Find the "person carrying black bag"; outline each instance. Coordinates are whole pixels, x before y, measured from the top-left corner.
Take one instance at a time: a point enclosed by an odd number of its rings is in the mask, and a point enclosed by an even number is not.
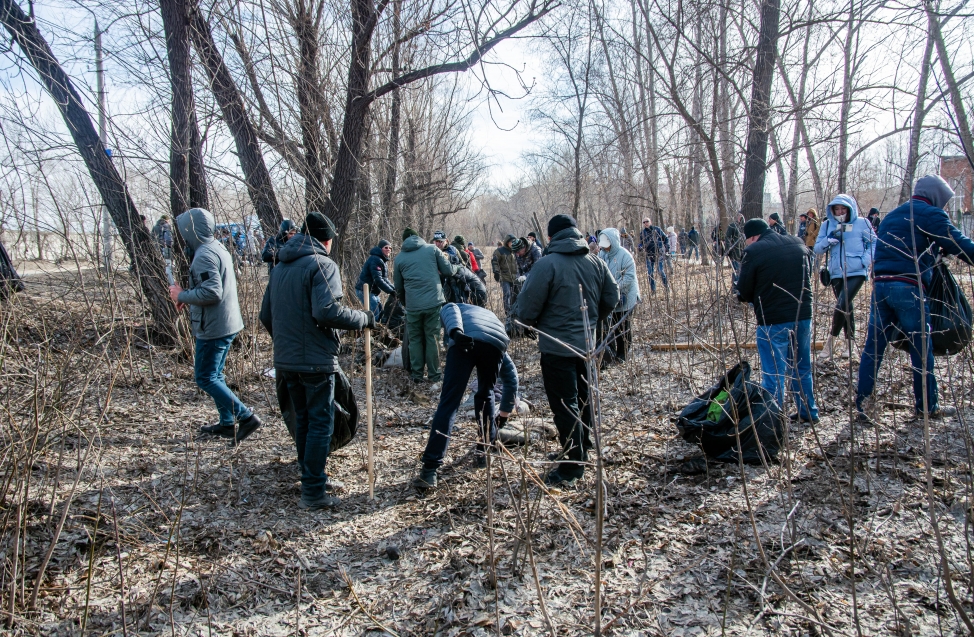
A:
[[[953,255],[974,266],[974,243],[952,224],[943,208],[954,195],[953,191],[941,177],[927,174],[916,182],[911,199],[886,215],[881,224],[877,238],[873,269],[874,282],[867,336],[859,367],[856,401],[856,420],[860,425],[873,426],[877,422],[865,413],[865,402],[874,392],[877,371],[881,366],[888,343],[901,332],[910,340],[909,350],[913,374],[914,405],[916,417],[942,418],[956,414],[956,408],[940,405],[934,369],[929,292],[936,262],[935,249]]]

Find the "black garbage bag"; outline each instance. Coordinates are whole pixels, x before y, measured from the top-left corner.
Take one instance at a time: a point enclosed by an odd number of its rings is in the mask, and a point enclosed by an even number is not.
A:
[[[930,306],[930,323],[932,347],[934,356],[947,356],[955,354],[962,350],[972,340],[972,325],[974,317],[971,306],[962,289],[943,260],[938,260],[933,269],[931,282],[927,295]],[[892,346],[904,351],[909,351],[910,345],[907,335],[897,329],[897,335],[891,339]]]
[[[20,292],[24,290],[24,285],[19,275],[14,267],[13,263],[1,241],[0,244],[0,300],[7,298],[10,292]]]
[[[739,453],[744,463],[760,465],[763,451],[765,459],[770,462],[776,461],[783,436],[782,413],[773,395],[759,385],[750,381],[751,368],[748,362],[742,361],[717,380],[715,385],[685,407],[678,417],[677,426],[682,438],[688,442],[698,444],[710,460],[721,462],[737,462]],[[725,390],[729,395],[723,403],[716,421],[707,418],[713,400]],[[737,447],[737,434],[739,430],[740,452]]]
[[[336,374],[335,395],[335,423],[334,430],[330,445],[330,452],[337,450],[347,445],[355,437],[359,415],[357,406],[350,381],[340,368]],[[279,405],[284,420],[292,440],[295,438],[297,425],[295,412],[287,385],[279,376],[276,381],[276,388]]]

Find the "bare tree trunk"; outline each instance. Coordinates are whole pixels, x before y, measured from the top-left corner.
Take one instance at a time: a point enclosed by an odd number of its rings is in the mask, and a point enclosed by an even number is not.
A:
[[[763,198],[771,104],[771,86],[774,73],[780,14],[780,0],[763,0],[761,7],[761,18],[752,88],[744,177],[742,191],[742,213],[746,219],[763,217]]]
[[[718,97],[715,103],[715,108],[719,103],[718,119],[719,141],[721,160],[727,186],[726,193],[728,201],[728,208],[735,211],[739,208],[736,196],[735,178],[736,170],[736,164],[734,156],[734,143],[732,126],[733,122],[731,115],[731,97],[728,80],[725,73],[717,72],[715,80],[715,91]],[[728,9],[729,0],[722,0],[717,24],[718,34],[718,47],[719,56],[718,63],[722,69],[728,69],[727,58],[727,30],[729,26]]]
[[[931,66],[932,54],[935,39],[929,25],[920,72],[913,120],[911,126],[910,136],[907,159],[899,199],[900,204],[910,200],[912,192],[912,187],[919,158],[919,146],[925,111],[924,103]]]
[[[196,0],[190,0],[190,34],[208,76],[211,89],[224,117],[225,122],[233,137],[250,198],[267,237],[276,233],[282,219],[271,179],[262,155],[256,131],[245,109],[242,97],[213,39],[209,25],[196,4]]]
[[[935,13],[932,2],[928,0],[924,4],[927,14],[930,34],[934,40],[941,68],[951,101],[964,152],[974,168],[974,139],[962,97],[950,62],[950,58],[943,37],[940,22]]]
[[[852,52],[853,44],[858,31],[855,21],[855,0],[850,1],[846,38],[843,51],[843,77],[842,100],[840,110],[838,150],[838,165],[837,186],[838,192],[843,193],[847,192],[847,177],[849,164],[848,157],[848,130],[852,104],[851,99],[853,78],[855,71],[853,67]]]
[[[296,82],[304,153],[303,174],[305,181],[305,205],[307,211],[323,211],[327,204],[323,172],[323,141],[321,133],[322,99],[320,87],[318,24],[322,9],[320,1],[313,13],[309,0],[298,0],[292,18],[292,27],[299,44],[300,59],[297,64],[297,75]]]
[[[25,14],[13,0],[0,0],[0,21],[30,62],[56,104],[96,187],[121,236],[132,261],[139,264],[141,289],[147,301],[158,334],[171,342],[177,337],[175,305],[169,300],[164,263],[152,237],[145,227],[121,177],[110,159],[72,82],[59,63],[38,29],[36,22]]]
[[[389,222],[392,217],[397,179],[397,167],[399,151],[402,97],[400,88],[396,88],[392,94],[387,150],[387,162],[382,194],[382,206],[385,224]],[[393,32],[394,42],[392,54],[392,77],[398,76],[400,72],[401,5],[403,0],[393,0]]]

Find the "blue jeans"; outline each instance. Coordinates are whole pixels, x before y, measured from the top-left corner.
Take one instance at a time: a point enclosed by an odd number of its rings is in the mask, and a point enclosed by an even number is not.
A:
[[[296,433],[295,437],[299,466],[301,470],[302,497],[307,500],[319,499],[324,493],[326,477],[325,467],[334,430],[334,407],[335,373],[308,373],[277,370],[287,385],[295,411],[296,423]]]
[[[372,291],[370,287],[370,302],[369,309],[375,316],[376,322],[379,322],[381,317],[381,308],[379,296],[371,293]],[[364,307],[365,303],[362,289],[356,289],[355,294]]]
[[[690,244],[687,248],[685,255],[688,260],[694,258],[694,253],[699,260],[700,256],[698,247],[696,244]]]
[[[757,345],[762,371],[762,386],[772,394],[783,410],[786,381],[790,383],[799,415],[803,419],[818,419],[818,411],[814,400],[810,345],[811,333],[811,319],[789,323],[757,326]]]
[[[739,278],[741,267],[741,262],[730,258],[730,260],[732,267],[732,278],[733,286],[736,288]]]
[[[651,289],[654,293],[656,289],[655,270],[658,270],[661,276],[662,284],[664,287],[668,287],[668,284],[666,272],[666,257],[652,258],[647,256],[646,262]]]
[[[448,349],[443,377],[444,381],[438,406],[432,420],[430,433],[426,448],[422,456],[422,462],[424,470],[437,469],[442,466],[455,419],[473,369],[477,369],[478,389],[474,397],[475,415],[480,428],[480,440],[493,442],[496,438],[496,424],[494,418],[494,397],[493,388],[500,370],[502,354],[499,349],[486,343],[475,342],[471,352],[465,352],[455,345]]]
[[[874,392],[876,373],[882,363],[889,340],[896,332],[896,327],[911,340],[910,354],[913,377],[913,386],[916,412],[923,413],[924,377],[926,382],[928,411],[935,411],[939,408],[937,384],[934,374],[934,360],[929,321],[930,317],[929,299],[924,298],[925,303],[921,304],[921,289],[915,285],[903,282],[874,282],[867,336],[860,363],[857,389],[856,406],[861,412],[863,400]],[[926,358],[923,357],[924,333],[926,334]]]
[[[226,426],[232,426],[236,420],[244,420],[253,414],[227,386],[223,372],[230,346],[236,335],[232,334],[218,339],[197,339],[196,343],[194,368],[195,380],[199,388],[211,396],[215,402],[219,415],[219,424]]]

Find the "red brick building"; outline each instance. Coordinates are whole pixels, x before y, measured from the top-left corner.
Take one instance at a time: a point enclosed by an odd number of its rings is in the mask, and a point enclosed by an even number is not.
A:
[[[940,164],[940,176],[948,183],[955,193],[954,197],[947,206],[949,212],[962,212],[974,210],[974,203],[972,203],[972,193],[974,193],[974,172],[967,158],[963,156],[942,156]]]

